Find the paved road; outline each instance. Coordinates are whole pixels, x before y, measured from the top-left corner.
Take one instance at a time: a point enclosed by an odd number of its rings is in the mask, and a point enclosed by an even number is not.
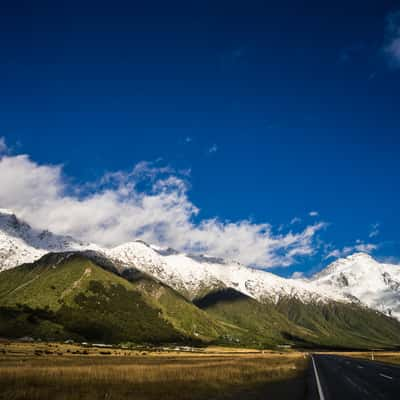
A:
[[[393,366],[377,362],[355,359],[333,355],[314,355],[313,357],[319,380],[320,392],[318,394],[318,386],[317,379],[315,379],[315,394],[313,398],[324,400],[357,400],[361,399],[366,400],[400,400],[400,366]]]

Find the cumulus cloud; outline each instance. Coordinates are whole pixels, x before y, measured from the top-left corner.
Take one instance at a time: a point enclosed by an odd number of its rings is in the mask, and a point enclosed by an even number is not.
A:
[[[0,159],[0,207],[11,209],[37,229],[47,229],[60,234],[69,234],[78,238],[106,246],[114,246],[130,240],[140,239],[162,246],[169,246],[185,252],[203,253],[237,260],[245,264],[262,267],[287,266],[296,262],[299,257],[313,254],[316,249],[316,234],[324,227],[324,223],[316,223],[296,232],[291,231],[277,233],[269,223],[255,223],[250,220],[230,221],[222,221],[217,218],[211,219],[199,219],[200,209],[189,200],[188,193],[190,186],[186,172],[179,173],[168,167],[161,167],[156,163],[141,162],[128,172],[113,172],[105,174],[98,182],[78,186],[71,183],[71,179],[63,175],[63,166],[39,164],[31,160],[28,155],[5,156]]]
[[[319,215],[318,211],[311,211],[310,213],[309,211],[309,216],[314,217],[320,216]]]
[[[385,38],[384,53],[386,54],[389,65],[396,68],[400,68],[400,10],[389,14],[386,19]]]
[[[345,246],[344,248],[340,249],[336,249],[331,251],[326,255],[325,259],[332,258],[330,257],[337,258],[345,257],[353,253],[358,252],[370,253],[376,249],[377,249],[378,245],[370,243],[363,243],[359,241],[357,241],[355,245],[351,246]]]

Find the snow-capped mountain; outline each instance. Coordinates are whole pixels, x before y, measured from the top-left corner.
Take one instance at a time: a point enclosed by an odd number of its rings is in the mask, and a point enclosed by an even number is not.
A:
[[[51,252],[93,250],[100,250],[98,246],[73,239],[73,237],[56,235],[46,230],[42,231],[35,230],[31,226],[17,218],[11,210],[0,209],[0,271],[15,267],[24,263],[32,262],[38,259],[47,253]]]
[[[175,289],[189,298],[195,298],[214,288],[230,287],[259,300],[266,299],[276,300],[282,296],[296,296],[305,301],[316,299],[328,301],[332,297],[328,291],[321,290],[313,284],[298,280],[285,279],[264,271],[252,269],[236,263],[213,257],[183,254],[171,249],[164,249],[138,241],[126,243],[111,249],[102,248],[93,244],[81,242],[67,236],[56,235],[46,231],[37,231],[24,222],[19,220],[13,213],[7,210],[0,210],[0,271],[14,267],[23,263],[32,262],[49,252],[78,251],[93,250],[111,260],[120,270],[134,268],[146,273]],[[339,293],[332,296],[338,300],[342,299]]]
[[[357,302],[400,319],[400,266],[379,263],[366,254],[360,253],[336,261],[310,279],[285,279],[268,272],[254,269],[218,258],[180,253],[172,249],[165,249],[149,245],[141,241],[131,242],[109,249],[76,240],[71,237],[56,235],[49,232],[36,230],[20,220],[10,211],[0,209],[0,271],[12,268],[24,263],[33,262],[49,252],[80,251],[91,250],[113,262],[121,271],[133,268],[145,272],[191,299],[204,295],[213,288],[232,288],[260,301],[268,299],[276,301],[283,296],[296,297],[305,303],[314,300],[327,302],[331,300],[349,302]]]
[[[325,290],[341,294],[353,301],[357,301],[370,307],[400,319],[400,266],[396,265],[380,263],[367,254],[363,253],[357,253],[334,262],[321,272],[313,277],[310,281]]]
[[[121,267],[126,268],[133,267],[151,275],[190,298],[194,298],[213,288],[227,287],[232,288],[258,300],[269,299],[275,301],[282,296],[295,296],[305,301],[316,299],[321,300],[327,300],[333,297],[337,300],[346,300],[338,293],[331,297],[329,291],[321,290],[312,283],[296,280],[282,278],[267,272],[246,267],[237,263],[224,261],[225,260],[205,256],[189,255],[169,250],[163,250],[149,245],[140,241],[123,244],[110,250],[104,250],[106,255]]]

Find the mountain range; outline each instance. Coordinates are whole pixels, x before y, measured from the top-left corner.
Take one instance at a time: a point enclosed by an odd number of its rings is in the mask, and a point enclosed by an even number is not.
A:
[[[0,336],[28,336],[61,339],[69,338],[108,342],[176,342],[221,343],[257,346],[275,346],[281,344],[354,348],[393,347],[400,346],[400,266],[380,263],[367,254],[357,253],[333,263],[319,273],[307,279],[286,279],[265,271],[247,267],[235,262],[209,256],[187,254],[137,241],[126,243],[113,248],[106,248],[72,238],[34,229],[8,210],[0,210]]]

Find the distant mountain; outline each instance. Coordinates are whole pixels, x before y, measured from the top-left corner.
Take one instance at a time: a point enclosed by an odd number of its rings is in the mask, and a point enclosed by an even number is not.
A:
[[[380,263],[375,260],[369,255],[362,253],[356,253],[344,259],[340,259],[334,262],[321,272],[313,277],[310,282],[328,291],[347,297],[349,300],[359,302],[381,312],[395,317],[400,320],[400,266],[396,265]]]

